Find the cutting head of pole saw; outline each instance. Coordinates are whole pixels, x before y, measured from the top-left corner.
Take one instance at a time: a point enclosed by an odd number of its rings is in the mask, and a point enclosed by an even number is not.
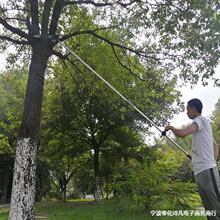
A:
[[[161,132],[161,137],[166,136],[166,130],[165,130]]]

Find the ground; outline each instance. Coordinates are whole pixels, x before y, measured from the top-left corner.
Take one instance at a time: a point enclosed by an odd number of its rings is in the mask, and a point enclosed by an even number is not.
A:
[[[193,216],[187,217],[188,216],[180,217],[175,216],[169,217],[152,217],[150,213],[142,208],[132,204],[123,200],[103,200],[98,203],[88,199],[86,200],[78,200],[65,202],[55,201],[44,201],[36,204],[36,209],[37,219],[58,220],[119,220],[149,220],[153,219],[168,220],[172,219],[173,220],[205,220],[205,217],[191,217]],[[0,220],[8,220],[8,206],[0,206]]]

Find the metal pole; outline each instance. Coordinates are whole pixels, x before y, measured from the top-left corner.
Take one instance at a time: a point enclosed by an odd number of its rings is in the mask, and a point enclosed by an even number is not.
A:
[[[162,133],[163,131],[150,119],[140,110],[129,100],[116,89],[107,81],[94,70],[85,62],[76,54],[72,51],[66,46],[62,43],[60,44],[75,57],[83,64],[92,72],[100,79],[110,88],[115,92],[125,101],[130,105],[139,113],[159,131]],[[191,156],[177,143],[172,139],[170,137],[166,136],[167,139],[171,142],[180,150],[191,160]]]

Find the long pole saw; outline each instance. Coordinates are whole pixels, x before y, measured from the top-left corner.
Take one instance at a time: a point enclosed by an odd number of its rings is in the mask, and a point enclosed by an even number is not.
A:
[[[191,160],[191,156],[177,143],[174,140],[167,136],[166,135],[166,132],[161,130],[154,122],[150,119],[140,110],[129,100],[116,89],[107,81],[94,70],[85,62],[76,54],[72,51],[66,46],[62,43],[60,44],[68,51],[83,64],[92,72],[101,80],[110,88],[116,93],[125,101],[130,105],[140,114],[151,124],[164,136],[171,142],[181,151]]]

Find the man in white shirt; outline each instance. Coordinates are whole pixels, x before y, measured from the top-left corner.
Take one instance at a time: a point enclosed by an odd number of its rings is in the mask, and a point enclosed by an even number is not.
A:
[[[208,219],[216,219],[220,220],[220,184],[219,173],[217,169],[216,161],[218,157],[218,148],[217,144],[213,141],[212,130],[209,121],[205,117],[201,115],[203,106],[201,101],[198,99],[191,99],[187,104],[187,114],[189,118],[193,120],[192,124],[184,129],[178,129],[170,125],[165,126],[165,131],[171,130],[176,136],[183,138],[188,135],[192,135],[192,160],[193,170],[201,199],[204,206],[205,210],[216,211],[216,216],[211,217],[207,216]]]

